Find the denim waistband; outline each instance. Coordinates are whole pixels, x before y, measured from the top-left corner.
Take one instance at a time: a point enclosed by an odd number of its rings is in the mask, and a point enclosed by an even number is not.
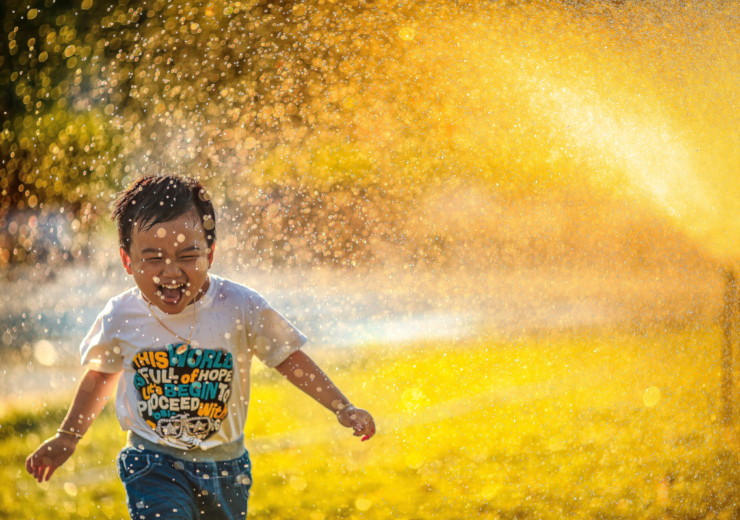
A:
[[[127,434],[127,446],[148,449],[156,452],[163,453],[182,460],[194,462],[216,462],[236,459],[242,456],[246,451],[244,444],[244,435],[240,436],[237,440],[227,443],[222,444],[206,450],[196,448],[189,450],[181,449],[152,442],[129,430]]]

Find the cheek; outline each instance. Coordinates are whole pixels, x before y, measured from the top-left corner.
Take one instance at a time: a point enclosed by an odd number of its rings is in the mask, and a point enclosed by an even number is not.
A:
[[[195,269],[199,271],[207,271],[208,269],[208,262],[207,258],[201,257],[196,260],[195,265]]]
[[[132,268],[134,269],[134,273],[139,275],[140,277],[143,276],[147,278],[145,279],[151,279],[151,276],[146,273],[150,272],[147,265],[145,264],[137,264]]]

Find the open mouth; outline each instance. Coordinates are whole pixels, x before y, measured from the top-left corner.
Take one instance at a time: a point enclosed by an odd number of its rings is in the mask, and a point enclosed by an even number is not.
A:
[[[186,284],[182,283],[177,284],[161,284],[157,285],[158,290],[157,294],[162,300],[164,302],[170,305],[177,305],[182,299],[186,289]]]

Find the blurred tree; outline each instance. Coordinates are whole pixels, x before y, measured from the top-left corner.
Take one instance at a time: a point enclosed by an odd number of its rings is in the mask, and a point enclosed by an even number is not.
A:
[[[25,208],[69,207],[76,215],[85,207],[93,208],[79,219],[81,232],[87,230],[126,177],[166,170],[204,177],[220,176],[217,182],[234,181],[255,158],[279,144],[294,144],[325,122],[337,95],[326,101],[322,93],[338,84],[350,84],[354,71],[337,72],[348,44],[361,40],[363,31],[351,24],[346,27],[347,13],[357,9],[359,2],[300,4],[251,0],[246,2],[76,1],[10,0],[3,14],[3,31],[7,36],[0,44],[0,108],[3,114],[3,130],[0,136],[0,184],[3,196],[0,217]],[[25,258],[4,225],[2,262],[19,261]],[[338,30],[340,17],[346,24]]]
[[[335,89],[325,96],[327,89],[349,88],[362,78],[357,66],[342,67],[343,55],[359,48],[375,24],[356,25],[351,14],[359,10],[359,1],[302,3],[249,0],[245,2],[73,1],[10,0],[4,12],[3,29],[7,36],[0,44],[0,105],[3,115],[3,130],[0,136],[0,168],[2,240],[0,263],[27,261],[28,247],[18,247],[21,238],[8,229],[8,215],[28,208],[43,209],[66,207],[79,219],[78,232],[90,230],[117,189],[137,174],[175,171],[207,179],[218,175],[213,183],[225,193],[229,185],[243,182],[243,173],[254,160],[279,145],[295,145],[313,131],[331,128],[338,117],[332,111],[341,105]]]
[[[101,27],[100,20],[111,11],[112,5],[94,4],[89,0],[75,3],[64,0],[28,1],[10,0],[3,11],[2,28],[5,36],[0,43],[0,106],[3,128],[0,137],[0,187],[2,191],[0,210],[0,264],[8,262],[33,262],[61,246],[61,260],[75,253],[79,256],[82,248],[71,243],[59,244],[65,229],[52,223],[47,233],[38,231],[38,219],[33,227],[29,210],[39,214],[42,226],[47,223],[49,212],[66,208],[71,231],[84,233],[96,224],[99,204],[96,196],[110,192],[115,176],[106,175],[107,170],[117,171],[116,130],[108,117],[126,97],[126,87],[108,93],[100,89],[107,63],[117,50],[107,43],[113,36],[109,29]],[[123,25],[130,26],[136,23],[136,14],[130,13]],[[12,227],[9,223],[16,220],[22,225]]]

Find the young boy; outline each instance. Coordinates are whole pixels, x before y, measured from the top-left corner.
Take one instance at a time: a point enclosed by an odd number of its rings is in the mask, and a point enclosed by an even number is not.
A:
[[[110,300],[81,344],[82,365],[86,368],[70,408],[56,436],[45,441],[26,461],[27,470],[40,482],[46,480],[69,458],[118,383],[116,411],[122,429],[128,432],[128,444],[118,455],[117,468],[126,490],[128,507],[132,520],[152,519],[245,518],[251,481],[251,464],[242,438],[249,404],[251,359],[253,354],[336,415],[339,422],[367,440],[376,433],[370,413],[354,407],[313,361],[299,349],[307,339],[254,290],[208,273],[214,258],[216,236],[214,207],[201,184],[195,180],[170,175],[142,177],[130,185],[113,204],[113,216],[118,225],[121,258],[125,271],[132,276],[137,286]]]

